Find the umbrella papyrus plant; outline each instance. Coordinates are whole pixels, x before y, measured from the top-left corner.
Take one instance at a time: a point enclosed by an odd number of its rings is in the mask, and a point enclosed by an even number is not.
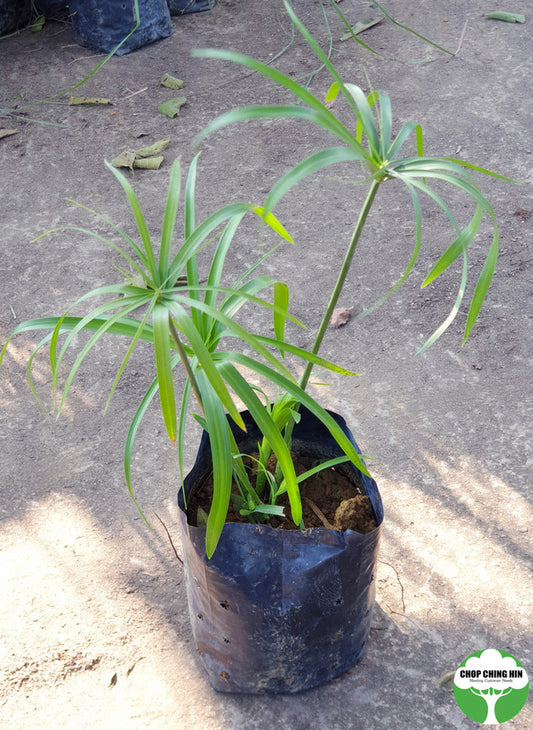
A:
[[[286,363],[286,355],[344,374],[352,373],[289,343],[285,335],[287,321],[301,324],[288,313],[288,288],[283,282],[255,273],[258,266],[271,250],[240,276],[226,284],[223,277],[225,259],[244,215],[255,213],[286,242],[292,239],[272,213],[251,204],[235,203],[224,206],[197,225],[195,209],[196,157],[189,168],[183,198],[183,236],[176,242],[176,222],[180,203],[181,173],[179,161],[172,167],[159,240],[156,244],[131,183],[114,167],[107,165],[127,196],[137,231],[136,238],[88,208],[80,206],[108,224],[120,241],[77,227],[63,227],[57,230],[84,232],[111,248],[122,259],[122,267],[113,267],[121,282],[98,287],[81,295],[64,315],[29,320],[18,325],[0,353],[0,364],[13,336],[24,332],[47,331],[28,359],[27,373],[32,391],[41,405],[32,376],[32,364],[40,349],[47,347],[58,414],[61,410],[75,376],[91,349],[106,336],[130,341],[109,392],[108,403],[138,343],[144,341],[153,345],[154,378],[136,410],[127,434],[124,456],[125,479],[133,499],[131,468],[135,437],[147,409],[157,394],[168,437],[178,447],[179,469],[182,475],[188,413],[194,417],[209,434],[213,467],[213,496],[206,527],[206,553],[212,556],[227,516],[233,480],[238,490],[233,494],[234,506],[252,521],[263,521],[284,511],[275,501],[287,492],[293,520],[299,526],[303,516],[298,484],[306,475],[297,476],[283,432],[288,422],[295,417],[295,404],[304,404],[327,427],[346,455],[322,464],[321,469],[348,459],[366,472],[357,451],[335,420],[300,386]],[[240,400],[250,412],[262,435],[260,460],[274,452],[281,476],[275,483],[265,469],[258,469],[254,479],[245,468],[227,417],[244,430],[245,426],[236,403]],[[273,318],[274,338],[258,334],[239,323],[237,315],[245,305],[268,310]],[[256,385],[256,379],[269,383],[278,395],[273,406]],[[198,254],[202,251],[212,251],[208,271],[201,275]],[[62,379],[62,366],[71,347],[80,349]],[[101,301],[82,316],[74,316],[71,312],[93,300]],[[177,392],[175,370],[180,368],[184,376],[182,392]],[[86,343],[79,347],[77,334],[87,332]],[[270,299],[263,297],[270,290]]]

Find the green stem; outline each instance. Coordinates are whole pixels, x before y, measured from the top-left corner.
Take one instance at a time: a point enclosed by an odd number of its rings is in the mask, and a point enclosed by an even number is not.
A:
[[[372,183],[360,213],[337,280],[311,350],[313,354],[318,354],[320,348],[331,319],[334,310],[337,304],[353,259],[359,240],[379,187],[381,180],[374,179]],[[300,382],[300,387],[305,390],[312,372],[313,364],[308,361]],[[295,422],[292,418],[285,429],[284,438],[290,449]],[[281,479],[280,469],[276,468],[276,480]],[[298,404],[295,409],[298,410]]]
[[[311,352],[316,355],[318,353],[330,322],[333,312],[336,307],[352,262],[362,231],[376,195],[381,181],[373,180],[365,201],[360,213],[336,283],[330,298],[330,300],[316,336]],[[305,390],[311,374],[313,366],[313,362],[308,362],[305,369],[300,382],[300,387]]]

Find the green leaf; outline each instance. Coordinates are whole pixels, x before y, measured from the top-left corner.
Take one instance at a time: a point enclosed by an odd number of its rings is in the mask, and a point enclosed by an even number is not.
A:
[[[275,335],[279,341],[285,341],[285,326],[286,322],[289,302],[289,290],[287,285],[282,282],[275,282],[274,287],[274,305],[276,306],[276,310],[274,310],[273,320]],[[281,356],[284,356],[284,350],[280,349]]]
[[[324,116],[334,128],[342,129],[343,125],[324,106],[321,102],[299,83],[270,66],[262,63],[248,56],[230,51],[219,49],[194,49],[192,55],[196,57],[230,61],[244,66],[269,78],[295,95],[298,99],[320,115]],[[219,121],[227,116],[223,115],[216,119],[201,132],[196,139],[196,143],[208,134],[224,125]],[[305,111],[301,106],[277,106],[264,106],[272,111],[278,108],[282,110],[292,110],[296,115],[296,110],[301,109]],[[262,106],[251,106],[237,111],[244,111],[249,108],[260,111]],[[321,60],[325,60],[331,66],[326,56],[322,53]],[[341,80],[337,73],[337,81]],[[349,134],[348,130],[344,128],[346,133]]]
[[[234,217],[240,221],[246,213],[251,210],[251,205],[244,203],[233,203],[219,209],[212,214],[195,228],[191,234],[181,246],[169,266],[166,280],[160,283],[162,288],[168,287],[172,287],[177,280],[190,258],[195,256],[198,249],[219,225]]]
[[[46,236],[59,231],[77,231],[90,236],[102,242],[120,254],[137,273],[142,280],[146,281],[147,286],[153,284],[152,280],[146,274],[136,261],[111,240],[102,236],[91,230],[76,226],[62,226],[57,228],[49,230],[33,239],[31,243],[35,242]],[[89,212],[97,217],[111,227],[128,242],[143,265],[147,266],[146,258],[142,252],[131,238],[117,226],[113,224],[104,217],[77,202],[67,198],[66,200]]]
[[[309,107],[294,105],[252,105],[231,110],[221,115],[211,122],[195,139],[196,145],[205,137],[229,125],[239,122],[267,119],[301,119],[316,124],[334,135],[347,144],[354,146],[354,138],[350,131],[323,105],[316,98],[312,97],[316,103]]]
[[[136,221],[140,236],[144,246],[147,266],[154,281],[159,285],[158,271],[156,265],[152,244],[146,223],[138,200],[131,186],[122,173],[115,169],[111,164],[106,161],[105,164],[117,179],[125,192]]]
[[[254,338],[257,342],[273,346],[280,350],[282,349],[301,358],[302,360],[313,363],[315,365],[346,376],[357,376],[357,374],[347,369],[337,365],[322,357],[306,350],[293,345],[283,340],[277,340],[264,336],[254,334]]]
[[[421,285],[424,288],[439,276],[466,250],[478,231],[482,216],[483,211],[482,207],[478,203],[473,217],[469,224],[460,234],[444,253],[433,267]]]
[[[210,383],[211,387],[227,410],[231,417],[239,427],[245,430],[245,426],[241,416],[230,395],[213,361],[212,356],[205,344],[200,334],[182,306],[175,301],[170,301],[167,305],[173,316],[178,326],[187,338],[202,370]]]
[[[295,524],[300,524],[302,517],[302,507],[293,462],[288,448],[280,431],[277,427],[268,411],[260,401],[251,387],[234,366],[223,362],[219,367],[225,379],[244,402],[252,417],[271,446],[278,459],[278,463],[284,475],[286,482],[292,517]]]
[[[60,323],[60,334],[71,331],[76,328],[79,329],[80,322],[86,318],[78,317],[59,317],[46,317],[28,320],[19,324],[13,331],[8,341],[2,351],[2,356],[9,342],[14,335],[26,332],[42,330],[48,330],[53,331],[56,326]],[[108,331],[113,334],[121,335],[130,338],[134,336],[139,327],[139,321],[131,318],[122,318],[115,321]],[[83,325],[83,329],[87,331],[97,331],[109,317],[99,317],[88,321]],[[147,326],[143,329],[141,339],[149,342],[153,342],[153,335],[151,327]],[[52,335],[52,331],[46,339],[47,343]]]
[[[205,292],[204,301],[207,307],[215,308],[218,295],[220,291],[219,285],[221,280],[226,257],[228,251],[236,231],[240,223],[240,218],[233,217],[228,223],[224,229],[220,237],[212,260]],[[201,318],[201,326],[204,339],[207,343],[209,337],[212,346],[216,346],[218,339],[215,333],[218,323],[215,317],[210,316],[208,312],[203,312]],[[234,297],[243,304],[246,300],[242,295],[241,297]],[[230,293],[234,294],[233,288]],[[190,295],[194,296],[192,290]]]
[[[485,17],[489,19],[494,19],[506,22],[513,23],[525,23],[525,15],[521,14],[514,13],[502,11],[496,11],[489,13],[487,13]]]
[[[236,322],[215,309],[207,307],[203,302],[189,300],[188,304],[193,307],[206,312],[226,326],[228,332],[223,334],[234,334],[248,345],[273,366],[288,377],[292,377],[286,368],[261,342],[261,338],[250,332]],[[175,296],[170,300],[165,300],[166,304],[185,334],[189,339],[196,355],[201,354],[205,359],[205,363],[210,368],[211,354],[206,345],[190,320],[180,302],[185,301]],[[263,306],[274,307],[265,302]],[[231,401],[227,405],[229,410]]]
[[[252,509],[240,509],[240,515],[261,514],[272,516],[284,517],[284,507],[280,505],[265,504],[261,503],[262,504],[257,505]]]
[[[178,208],[180,195],[180,187],[181,169],[178,159],[172,165],[168,190],[167,200],[164,213],[163,223],[161,237],[161,244],[159,256],[159,281],[165,281],[167,273],[174,230]]]
[[[350,96],[347,91],[338,72],[328,56],[322,49],[298,17],[295,12],[291,4],[288,0],[284,0],[284,6],[292,22],[312,50],[323,65],[328,71],[334,80],[339,83],[340,90],[356,115],[357,113]],[[372,49],[364,44],[361,40],[356,38],[356,40],[368,50],[372,51]],[[324,13],[324,18],[327,23],[327,18]],[[340,13],[337,7],[334,8]]]
[[[388,291],[373,304],[353,318],[353,323],[367,316],[377,309],[394,294],[395,291],[401,287],[411,272],[418,258],[421,246],[422,222],[422,212],[420,202],[416,191],[412,186],[408,184],[408,188],[412,198],[413,206],[415,213],[415,242],[411,258],[403,274]]]
[[[458,312],[463,299],[467,281],[467,275],[468,271],[467,266],[467,260],[466,253],[463,252],[463,267],[461,281],[459,291],[453,307],[446,319],[444,321],[417,352],[416,355],[423,353],[427,349],[441,336],[454,320]]]
[[[494,273],[498,255],[499,243],[499,239],[498,226],[494,218],[494,234],[490,249],[481,273],[477,283],[468,313],[463,344],[470,334],[488,290],[492,280]]]
[[[41,14],[37,17],[29,27],[30,31],[33,32],[38,32],[42,30],[46,21],[46,20],[45,16]]]
[[[71,367],[64,386],[61,401],[57,411],[60,412],[64,404],[69,390],[76,373],[88,353],[107,331],[126,314],[136,309],[146,300],[142,298],[133,298],[129,301],[125,298],[118,301],[124,304],[118,312],[108,317],[102,318],[100,326],[81,350]],[[58,322],[52,336],[50,346],[50,363],[53,376],[53,382],[54,390],[57,386],[58,370],[64,355],[74,336],[79,332],[87,328],[86,324],[100,313],[116,306],[117,302],[110,302],[102,305],[81,319],[71,330],[57,358],[56,353],[57,340],[59,333],[62,329],[62,317]],[[140,326],[139,321],[136,328]]]
[[[396,156],[400,149],[416,127],[415,123],[408,122],[403,125],[400,131],[389,148],[386,152],[386,159],[391,160]]]
[[[90,298],[105,296],[109,294],[116,295],[116,299],[108,300],[95,308],[83,317],[79,321],[71,330],[65,341],[57,361],[57,367],[74,337],[83,330],[87,329],[86,325],[93,319],[97,319],[111,310],[118,309],[118,314],[102,317],[102,328],[107,329],[107,321],[112,317],[114,321],[150,301],[152,293],[144,289],[122,285],[110,285],[95,289],[80,297],[71,308],[75,307]],[[54,366],[51,358],[52,370]],[[55,341],[52,346],[55,348]]]
[[[293,187],[308,176],[328,166],[338,163],[359,160],[368,162],[370,158],[366,150],[353,139],[353,145],[349,147],[335,147],[325,149],[311,155],[293,167],[275,183],[268,194],[263,208],[268,211],[272,210],[280,199]]]
[[[238,353],[232,353],[232,358],[234,362],[250,369],[280,387],[283,391],[292,396],[314,414],[328,429],[332,436],[357,468],[365,474],[369,475],[368,471],[356,449],[338,424],[328,412],[317,403],[315,399],[303,390],[297,383],[285,377],[268,366],[246,355]]]
[[[153,306],[155,302],[152,301],[146,310],[145,314],[140,323],[139,326],[132,339],[120,366],[113,383],[110,389],[105,408],[104,414],[110,403],[115,390],[127,364],[131,355],[135,348],[152,313]]]
[[[520,181],[494,172],[482,167],[473,164],[461,159],[453,158],[443,158],[444,160],[472,170],[490,177],[498,179],[515,184],[528,185],[529,183],[524,181]]]
[[[187,508],[187,500],[185,492],[183,488],[184,480],[184,464],[185,442],[185,437],[187,422],[187,415],[189,408],[190,399],[192,390],[190,381],[186,381],[183,391],[180,409],[180,414],[178,420],[178,437],[177,441],[178,449],[178,461],[180,480],[180,489],[183,489],[183,502],[186,510]],[[205,431],[205,426],[203,423],[202,427]]]
[[[204,373],[198,372],[198,381],[205,411],[206,429],[209,435],[213,472],[213,496],[206,528],[206,555],[210,559],[217,546],[226,518],[230,499],[232,479],[232,453],[230,439],[230,428],[218,395]]]
[[[262,206],[257,206],[252,209],[263,221],[265,223],[282,238],[288,242],[293,243],[293,241],[290,235],[276,217],[270,211],[266,212]]]
[[[337,97],[339,93],[340,89],[340,85],[336,80],[330,86],[326,94],[325,100],[327,104],[328,103],[333,102]]]
[[[170,343],[169,338],[169,314],[166,307],[159,303],[154,306],[153,315],[153,326],[156,368],[161,410],[169,439],[172,443],[176,443],[177,433],[177,426],[176,403],[172,373]]]
[[[314,467],[298,475],[297,480],[298,484],[300,484],[307,479],[317,474],[326,469],[329,469],[346,462],[350,459],[346,456],[342,456],[333,458],[321,463]],[[286,492],[286,486],[283,480],[276,493],[276,497]]]
[[[359,118],[365,135],[368,141],[371,154],[375,161],[380,158],[380,147],[379,136],[374,117],[371,108],[367,99],[361,88],[354,84],[346,83],[345,87],[351,95],[356,103],[359,114]]]
[[[157,379],[154,379],[144,395],[138,407],[130,424],[125,442],[124,455],[124,472],[129,494],[146,524],[150,526],[135,498],[133,490],[131,475],[131,467],[133,448],[136,435],[145,413],[152,402],[158,390],[158,384]]]

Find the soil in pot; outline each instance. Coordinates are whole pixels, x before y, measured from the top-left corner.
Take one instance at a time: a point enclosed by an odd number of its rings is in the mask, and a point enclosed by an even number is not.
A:
[[[378,526],[369,495],[362,494],[354,478],[353,471],[349,466],[342,464],[317,473],[300,484],[300,490],[302,498],[303,520],[305,528],[324,527],[341,531],[349,529],[364,534],[372,531]],[[213,490],[212,473],[202,483],[200,487],[188,500],[187,515],[189,524],[198,526],[209,512]],[[277,503],[285,508],[285,517],[270,517],[268,524],[274,528],[287,529],[300,529],[291,519],[288,499],[286,493],[278,499]],[[292,456],[297,476],[319,464],[315,457],[301,453],[292,452]],[[226,522],[249,522],[248,517],[240,514],[231,500]],[[244,460],[252,475],[257,454],[252,454],[252,458]],[[274,474],[276,464],[275,456],[268,462],[268,470]],[[232,494],[238,495],[238,488],[233,484]]]

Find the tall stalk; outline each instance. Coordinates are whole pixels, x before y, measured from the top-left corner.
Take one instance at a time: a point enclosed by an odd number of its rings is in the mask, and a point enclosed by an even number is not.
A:
[[[326,310],[318,330],[311,352],[316,355],[319,351],[326,332],[342,291],[361,235],[367,218],[378,190],[378,188],[382,180],[373,180],[362,208],[353,233],[341,268]],[[300,387],[305,390],[311,374],[313,366],[313,362],[308,362],[306,366],[300,382]]]
[[[343,289],[360,238],[380,185],[386,177],[373,180],[356,223],[353,233],[327,307],[321,322],[311,350],[312,354],[317,355],[320,349],[321,345]],[[284,436],[287,447],[291,448],[293,431],[296,421],[292,416],[285,429]],[[308,361],[300,381],[300,387],[305,391],[313,368],[313,363]],[[276,466],[276,479],[280,480],[280,471]],[[299,412],[299,403],[292,408],[294,412]]]

